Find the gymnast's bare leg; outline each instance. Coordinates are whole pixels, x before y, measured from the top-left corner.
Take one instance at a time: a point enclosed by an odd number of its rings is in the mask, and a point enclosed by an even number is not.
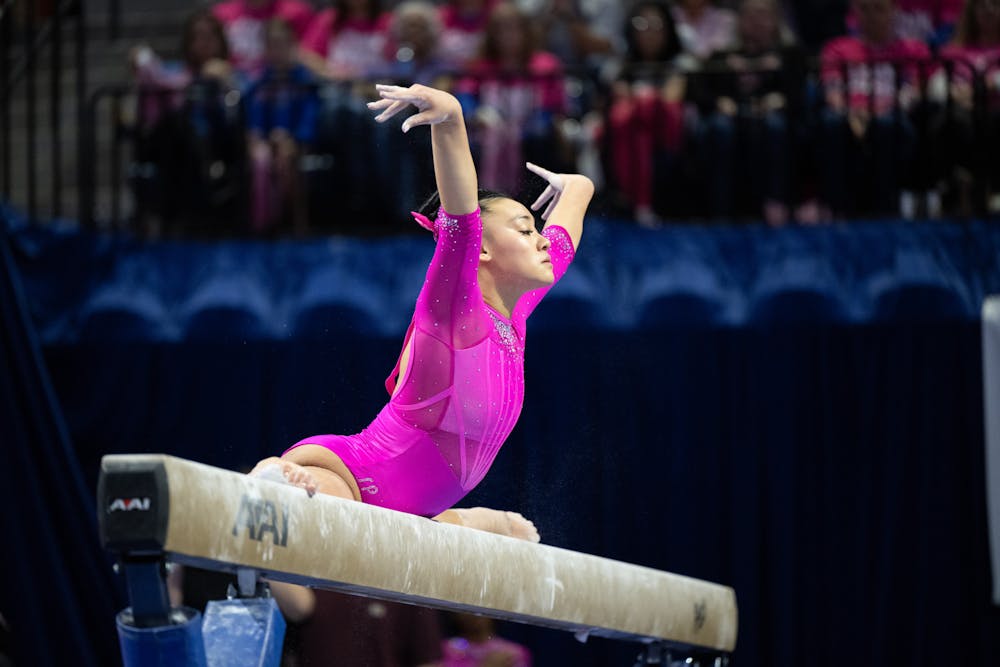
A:
[[[249,474],[256,475],[269,466],[277,465],[288,483],[306,490],[309,495],[320,493],[360,501],[361,497],[359,486],[353,476],[338,456],[322,446],[305,444],[289,451],[282,457],[270,457],[260,461]],[[496,510],[482,507],[450,509],[434,517],[435,521],[468,527],[536,542],[540,539],[534,524],[517,512]]]

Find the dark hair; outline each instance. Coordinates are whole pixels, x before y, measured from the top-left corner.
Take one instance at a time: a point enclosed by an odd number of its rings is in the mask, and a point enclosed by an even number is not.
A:
[[[981,27],[976,20],[975,13],[979,6],[984,0],[966,0],[960,17],[957,22],[954,39],[953,42],[961,47],[991,46],[982,43],[982,32]]]
[[[342,25],[343,20],[346,18],[348,10],[348,4],[347,0],[335,0],[332,4],[337,13],[336,20],[335,30],[339,30]],[[370,0],[367,12],[367,20],[374,23],[380,16],[383,12],[381,0]]]
[[[200,66],[204,63],[195,63],[191,61],[190,49],[193,38],[194,29],[197,24],[204,21],[210,25],[215,37],[219,42],[222,51],[216,56],[222,60],[228,60],[230,55],[228,42],[222,22],[208,9],[196,12],[188,17],[183,25],[181,51],[186,64],[193,69]]]
[[[480,51],[480,56],[489,61],[495,61],[501,56],[496,31],[496,27],[503,18],[505,13],[513,16],[518,22],[525,36],[522,51],[519,55],[521,67],[527,67],[533,54],[538,50],[538,37],[534,23],[529,15],[512,2],[501,2],[491,8],[484,30]]]
[[[651,9],[658,12],[662,16],[664,33],[666,38],[662,49],[656,58],[657,62],[668,62],[674,59],[682,50],[671,8],[669,4],[661,0],[640,0],[633,4],[623,27],[627,47],[626,60],[633,63],[640,61],[640,55],[632,22],[644,10]]]
[[[497,191],[480,188],[477,192],[477,197],[480,209],[484,211],[488,210],[488,202],[498,199],[514,199],[507,194]],[[436,191],[419,207],[418,212],[432,220],[434,220],[441,205],[439,192]]]

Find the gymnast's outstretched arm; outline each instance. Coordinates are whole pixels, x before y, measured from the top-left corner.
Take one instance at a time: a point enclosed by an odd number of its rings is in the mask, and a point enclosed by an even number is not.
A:
[[[455,216],[474,212],[478,207],[478,180],[460,104],[454,96],[443,91],[420,85],[405,87],[379,85],[377,89],[382,99],[368,104],[372,110],[382,110],[375,120],[382,123],[411,105],[415,106],[419,112],[405,120],[402,126],[404,133],[418,125],[431,125],[435,177],[442,208]],[[433,518],[437,521],[460,525],[538,542],[539,536],[534,524],[518,513],[478,507],[447,510]]]
[[[478,182],[460,102],[454,96],[444,91],[417,84],[406,88],[397,86],[377,85],[377,90],[382,99],[368,104],[369,108],[383,111],[374,119],[382,123],[412,105],[419,111],[405,120],[401,129],[406,132],[419,125],[431,125],[433,158],[436,182],[442,207],[453,216],[471,213],[478,208]]]
[[[593,182],[586,176],[579,174],[565,174],[555,173],[531,163],[527,163],[527,168],[548,182],[548,186],[531,206],[532,210],[539,210],[543,205],[547,208],[541,213],[546,227],[553,225],[561,227],[566,230],[572,242],[574,250],[579,246],[585,214],[595,190]]]
[[[477,177],[460,104],[455,97],[443,91],[420,85],[405,87],[378,85],[377,89],[382,99],[369,104],[369,109],[380,111],[375,120],[382,123],[411,106],[416,107],[417,113],[406,119],[402,126],[404,132],[420,125],[430,125],[435,172],[442,208],[455,216],[472,213],[478,209]],[[303,444],[287,452],[280,459],[273,457],[260,462],[250,474],[262,475],[268,468],[276,470],[279,478],[306,489],[311,494],[318,492],[357,500],[361,499],[356,480],[337,455],[319,445]],[[537,531],[532,523],[519,514],[478,507],[448,510],[437,516],[435,520],[534,541],[539,539]]]

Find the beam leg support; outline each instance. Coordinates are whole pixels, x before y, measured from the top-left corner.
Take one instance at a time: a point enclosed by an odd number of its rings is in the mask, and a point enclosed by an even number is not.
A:
[[[207,667],[202,632],[201,614],[196,610],[184,607],[171,609],[165,581],[165,561],[162,554],[145,556],[127,556],[118,568],[124,571],[131,606],[119,613],[116,619],[123,663],[125,667]]]
[[[207,604],[202,630],[208,667],[279,667],[286,624],[275,600],[270,597],[240,597],[223,600],[212,600]]]

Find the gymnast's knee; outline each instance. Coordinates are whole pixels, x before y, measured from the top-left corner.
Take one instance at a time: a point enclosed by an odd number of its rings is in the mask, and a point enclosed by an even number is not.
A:
[[[344,486],[342,490],[347,492],[355,500],[361,501],[360,488],[354,476],[339,456],[322,445],[310,443],[304,443],[284,453],[280,459],[308,468],[318,469],[330,473],[341,480]],[[330,495],[343,496],[342,492]]]

